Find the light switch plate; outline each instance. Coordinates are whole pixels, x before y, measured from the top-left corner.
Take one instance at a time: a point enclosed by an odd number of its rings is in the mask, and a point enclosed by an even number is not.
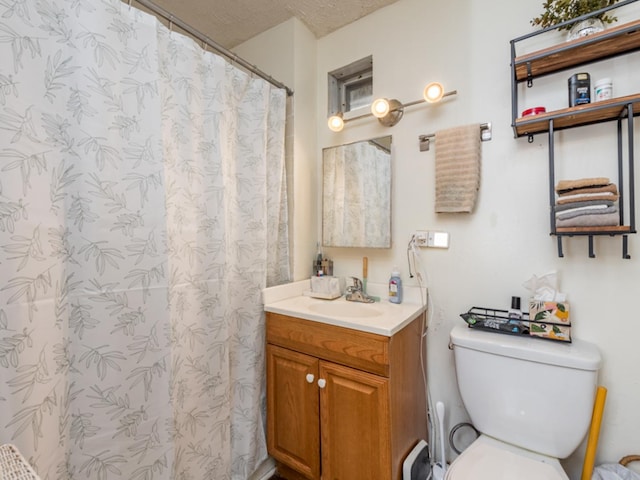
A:
[[[429,231],[427,239],[427,247],[444,248],[449,248],[449,234],[446,232],[433,231]]]

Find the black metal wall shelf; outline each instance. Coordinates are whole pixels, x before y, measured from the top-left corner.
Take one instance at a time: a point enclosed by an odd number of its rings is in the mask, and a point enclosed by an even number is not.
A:
[[[608,28],[601,32],[557,45],[541,50],[514,58],[514,73],[517,81],[528,81],[547,74],[554,73],[587,63],[606,59],[633,52],[640,48],[640,20],[638,20]],[[523,40],[549,30],[543,30],[530,35],[526,35],[513,40],[512,45]],[[558,27],[550,29],[554,30]]]
[[[564,257],[562,242],[563,237],[587,236],[589,243],[589,257],[594,258],[594,236],[622,236],[622,257],[628,259],[628,234],[635,234],[634,151],[634,117],[640,115],[640,93],[625,96],[525,117],[518,117],[518,85],[524,81],[531,88],[535,78],[561,72],[570,68],[601,61],[640,50],[640,20],[618,25],[605,31],[521,56],[516,55],[517,44],[525,40],[577,21],[573,20],[511,40],[511,66],[512,126],[515,138],[526,136],[531,143],[535,134],[547,133],[549,138],[549,178],[550,234],[557,237],[558,257]],[[555,142],[554,135],[556,131],[611,121],[617,121],[618,153],[619,226],[557,228],[555,218]],[[585,19],[639,0],[625,0],[578,18]],[[624,182],[623,121],[626,125],[627,149],[627,173],[630,179]],[[628,205],[628,224],[625,224],[625,198]]]
[[[640,93],[628,96],[610,99],[597,102],[519,118],[514,119],[514,131],[516,137],[529,136],[536,134],[549,132],[551,120],[554,120],[554,131],[616,120],[626,117],[629,104],[633,106],[633,116],[640,116]]]

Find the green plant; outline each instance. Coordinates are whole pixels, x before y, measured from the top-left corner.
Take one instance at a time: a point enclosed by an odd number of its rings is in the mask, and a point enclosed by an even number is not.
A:
[[[544,11],[541,15],[531,20],[531,25],[543,28],[547,28],[608,6],[615,4],[619,0],[546,0],[543,5]],[[607,13],[595,16],[605,23],[610,23],[615,22],[617,18]],[[570,29],[572,25],[570,24],[559,28],[559,30]]]

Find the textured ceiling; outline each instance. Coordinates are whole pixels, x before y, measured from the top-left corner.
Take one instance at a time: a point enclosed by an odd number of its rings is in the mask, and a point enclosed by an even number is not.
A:
[[[231,49],[241,43],[293,17],[301,21],[319,38],[378,9],[396,2],[397,0],[190,0],[153,0],[153,2],[226,48]]]

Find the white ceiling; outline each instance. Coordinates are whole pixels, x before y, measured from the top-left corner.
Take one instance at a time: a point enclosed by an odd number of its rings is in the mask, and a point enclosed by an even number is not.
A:
[[[398,0],[217,0],[152,0],[156,4],[226,48],[231,49],[241,43],[293,17],[301,21],[319,38],[378,9],[396,2]]]

